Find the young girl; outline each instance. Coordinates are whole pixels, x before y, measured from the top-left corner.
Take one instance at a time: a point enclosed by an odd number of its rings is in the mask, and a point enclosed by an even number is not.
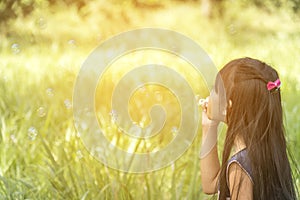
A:
[[[203,143],[201,155],[201,165],[202,187],[203,191],[208,194],[213,194],[217,192],[219,199],[224,200],[229,199],[234,200],[238,199],[245,200],[251,199],[260,200],[274,200],[281,199],[292,200],[297,198],[292,176],[291,168],[288,160],[286,142],[284,133],[280,89],[280,81],[277,72],[271,67],[261,61],[249,58],[240,58],[232,61],[225,65],[223,69],[217,74],[215,86],[207,102],[202,105],[203,109],[202,120],[202,138]],[[217,135],[217,127],[220,121],[225,122],[228,126],[225,140],[221,167],[219,162],[216,143]]]

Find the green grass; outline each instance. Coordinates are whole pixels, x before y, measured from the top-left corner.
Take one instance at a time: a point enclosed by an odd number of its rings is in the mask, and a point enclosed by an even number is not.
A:
[[[145,174],[133,174],[116,171],[105,166],[93,158],[85,148],[74,128],[72,110],[70,106],[74,84],[81,65],[93,49],[102,41],[117,33],[143,27],[159,27],[181,32],[197,42],[211,57],[218,68],[234,58],[248,56],[263,60],[275,67],[279,71],[283,83],[282,90],[288,144],[297,164],[300,160],[299,148],[300,143],[299,110],[300,86],[299,78],[300,22],[286,11],[280,11],[268,13],[253,7],[231,4],[222,19],[207,19],[200,14],[200,4],[168,2],[157,8],[135,8],[129,4],[119,5],[102,1],[92,2],[80,14],[72,7],[39,8],[28,18],[18,18],[0,31],[0,132],[0,199],[198,199],[209,198],[201,191],[201,179],[198,155],[201,141],[199,134],[190,148],[181,158],[170,166],[157,171]],[[194,87],[195,93],[208,94],[197,87],[198,80],[187,74],[187,78]],[[300,185],[299,174],[296,174],[298,189]],[[166,63],[175,62],[169,58]]]

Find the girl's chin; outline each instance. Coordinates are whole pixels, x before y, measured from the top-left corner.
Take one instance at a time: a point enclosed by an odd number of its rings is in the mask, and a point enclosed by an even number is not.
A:
[[[207,116],[209,120],[213,120],[214,119],[212,115],[209,113],[207,113]]]
[[[207,113],[207,116],[209,120],[213,120],[220,121],[226,123],[226,116],[222,115],[214,115],[210,113]]]

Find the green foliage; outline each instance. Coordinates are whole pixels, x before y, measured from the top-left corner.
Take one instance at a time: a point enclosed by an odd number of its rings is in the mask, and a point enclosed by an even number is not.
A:
[[[16,18],[17,17],[27,16],[29,14],[34,10],[35,2],[34,0],[4,0],[0,2],[0,23],[6,22],[7,20]]]
[[[261,9],[263,9],[269,11],[269,12],[275,9],[275,10],[282,9],[286,9],[294,13],[299,13],[300,7],[300,1],[298,0],[267,0],[263,1],[257,0],[251,0],[249,1],[243,1],[245,4],[250,5],[252,4]]]
[[[44,6],[45,5],[52,6],[59,5],[63,4],[69,6],[74,6],[79,10],[80,10],[87,4],[88,0],[77,0],[75,1],[69,0],[21,0],[4,0],[0,2],[0,24],[2,23],[6,23],[10,20],[12,20],[19,17],[25,17],[29,15],[36,9]]]
[[[44,0],[4,0],[0,2],[0,24],[7,24],[9,21],[19,17],[25,17],[31,14],[35,9],[39,9],[48,6],[55,6],[60,5],[76,7],[78,12],[82,12],[86,7],[90,1],[86,0]],[[254,5],[260,8],[271,11],[275,6],[275,9],[286,9],[290,10],[295,13],[298,13],[300,9],[300,0],[270,0],[264,1],[256,0],[246,1],[242,0],[243,4],[250,5]],[[152,1],[144,0],[112,0],[113,4],[126,5],[132,5],[139,9],[143,8],[148,9],[158,9],[167,6],[172,1],[168,1],[150,0]],[[207,12],[213,12],[218,17],[222,17],[223,13],[227,11],[227,9],[223,4],[231,4],[234,2],[231,0],[208,0],[204,3],[210,5],[203,5],[205,6],[209,6],[211,10]],[[196,3],[200,4],[202,2],[199,0],[178,0],[178,2],[192,3]]]
[[[300,157],[298,151],[300,142],[299,109],[300,88],[299,77],[300,24],[290,18],[289,11],[265,12],[255,7],[236,4],[225,4],[227,11],[222,19],[207,19],[201,15],[199,3],[191,1],[187,4],[177,1],[155,9],[139,8],[129,3],[116,4],[109,1],[89,1],[78,13],[77,5],[56,4],[42,9],[38,6],[27,18],[18,17],[10,22],[5,31],[7,34],[0,33],[0,170],[0,199],[172,199],[206,199],[201,188],[201,178],[198,155],[201,142],[199,133],[190,149],[178,160],[168,167],[148,174],[136,174],[124,173],[108,168],[91,156],[78,136],[74,126],[71,106],[73,86],[80,66],[89,54],[100,42],[117,33],[140,27],[162,27],[183,33],[201,45],[219,68],[230,60],[239,57],[249,56],[263,60],[275,67],[281,76],[282,84],[282,96],[285,113],[287,138],[288,144],[296,162],[292,167],[295,172],[296,184],[300,187],[300,178],[296,170]],[[199,88],[195,91],[203,94],[208,93]],[[219,142],[221,152],[223,134]],[[196,78],[191,84],[198,85]],[[168,60],[169,64],[175,60]]]

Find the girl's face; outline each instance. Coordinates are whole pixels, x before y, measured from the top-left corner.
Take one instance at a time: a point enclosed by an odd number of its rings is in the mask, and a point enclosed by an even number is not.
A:
[[[223,93],[221,92],[217,93],[215,89],[213,89],[210,94],[208,101],[207,110],[207,115],[209,119],[214,120],[225,122],[226,122],[226,106],[227,108],[226,101],[226,96],[221,94]]]

